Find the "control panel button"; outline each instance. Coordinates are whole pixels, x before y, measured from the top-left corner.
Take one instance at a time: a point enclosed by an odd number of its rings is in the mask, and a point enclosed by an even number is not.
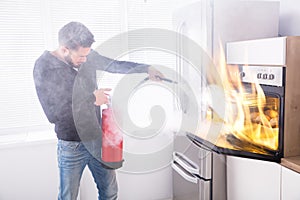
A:
[[[246,77],[244,76],[246,75],[245,72],[241,71],[243,72],[240,72],[240,78]]]
[[[261,79],[262,77],[262,73],[258,73],[257,75],[257,79]]]
[[[263,66],[250,65],[244,66],[240,66],[240,71],[239,75],[241,78],[242,82],[247,83],[256,83],[264,85],[277,86],[283,86],[284,68],[285,67]]]
[[[273,74],[269,74],[269,80],[274,80],[275,79],[275,75]]]
[[[268,74],[263,74],[263,79],[268,79]]]

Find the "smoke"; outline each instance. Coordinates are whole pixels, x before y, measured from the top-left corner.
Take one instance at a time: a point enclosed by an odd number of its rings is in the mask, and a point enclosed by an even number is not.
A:
[[[100,45],[96,50],[100,54],[112,58],[117,59],[133,51],[141,49],[145,50],[149,49],[171,54],[180,60],[184,60],[198,77],[206,77],[206,72],[213,76],[215,80],[219,79],[217,71],[210,68],[215,68],[210,58],[200,46],[188,38],[173,31],[158,29],[139,29],[134,31],[126,32],[114,37]],[[111,129],[112,132],[116,131],[117,137],[112,138],[111,141],[117,142],[122,138],[118,136],[120,130],[123,135],[143,144],[147,141],[151,144],[160,135],[167,134],[164,132],[167,122],[171,120],[168,117],[166,108],[162,105],[153,105],[145,115],[149,116],[150,122],[147,126],[140,126],[135,123],[130,116],[129,111],[129,106],[134,94],[142,88],[138,86],[143,79],[127,74],[118,82],[112,96],[112,102],[113,120],[119,129]],[[176,123],[177,127],[175,134],[181,134],[185,131],[196,135],[200,127],[201,115],[201,106],[199,106],[199,97],[201,93],[196,91],[197,89],[182,72],[159,65],[157,65],[159,71],[162,71],[165,77],[174,79],[178,84],[174,85],[166,82],[152,82],[146,83],[162,87],[170,92],[178,102],[182,114],[176,119],[171,119],[172,123]],[[87,92],[92,85],[87,84],[83,87],[80,79],[82,78],[89,82],[90,76],[96,76],[95,72],[80,69],[75,82],[73,94],[73,108],[75,121],[79,136],[80,136],[83,142],[91,137],[86,137],[87,131],[95,132],[92,135],[98,138],[102,131],[98,124],[92,122],[97,122],[96,115],[87,115],[87,113],[93,111],[77,99],[83,99],[88,96]],[[130,166],[123,168],[123,170],[133,172],[155,170],[170,164],[172,157],[169,153],[173,141],[165,143],[154,151],[140,156],[140,151],[131,152],[123,150],[127,157],[125,159]],[[165,159],[159,159],[143,162],[146,157],[153,159],[157,158],[156,154],[159,155],[169,154]],[[115,43],[123,38],[128,38],[130,46],[117,44]],[[179,53],[177,43],[179,37],[182,44],[181,50]],[[213,134],[218,131],[209,127],[208,134]],[[159,94],[154,94],[149,99],[159,98]],[[212,103],[223,104],[215,99]],[[88,125],[82,122],[88,120]],[[76,91],[84,89],[87,91]],[[139,166],[139,169],[133,166]],[[136,71],[128,71],[131,73]]]

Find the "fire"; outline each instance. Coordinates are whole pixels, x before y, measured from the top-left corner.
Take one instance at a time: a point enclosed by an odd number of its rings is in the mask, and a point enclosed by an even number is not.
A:
[[[211,97],[220,96],[215,94],[217,90],[211,88],[218,88],[223,91],[223,96],[225,103],[223,109],[224,109],[223,114],[219,107],[210,103],[210,107],[206,119],[212,125],[218,123],[222,123],[222,128],[216,140],[217,141],[210,141],[222,147],[247,151],[258,153],[267,153],[276,151],[278,148],[278,136],[279,132],[278,123],[278,114],[279,100],[278,98],[265,95],[263,90],[256,80],[254,83],[248,84],[252,87],[246,88],[240,77],[239,66],[227,65],[225,59],[224,52],[217,64],[217,71],[222,80],[218,82],[211,78],[207,80],[210,89]],[[209,76],[213,76],[211,73]]]

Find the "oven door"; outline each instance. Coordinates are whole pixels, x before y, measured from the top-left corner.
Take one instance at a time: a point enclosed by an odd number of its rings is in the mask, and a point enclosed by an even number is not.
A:
[[[263,97],[255,97],[255,100],[250,98],[243,103],[248,104],[244,116],[245,120],[243,129],[239,129],[239,131],[235,132],[227,128],[226,124],[222,124],[220,129],[216,131],[211,127],[205,137],[203,137],[199,134],[188,134],[189,138],[200,146],[207,148],[218,153],[249,158],[279,162],[283,155],[283,120],[284,112],[283,108],[284,102],[284,87],[266,86],[262,85],[262,88],[264,95]],[[210,119],[210,126],[214,126],[219,123],[213,117]],[[216,140],[210,140],[209,135],[217,135],[217,137],[212,137]],[[209,117],[213,116],[210,109]],[[245,88],[248,88],[247,84],[245,84]]]

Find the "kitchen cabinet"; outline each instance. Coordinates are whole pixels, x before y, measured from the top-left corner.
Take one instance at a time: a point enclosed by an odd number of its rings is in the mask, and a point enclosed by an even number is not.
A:
[[[264,161],[254,160],[236,157],[227,156],[227,187],[228,199],[233,200],[241,200],[239,199],[248,200],[258,199],[273,200],[300,200],[300,192],[299,188],[300,182],[300,173],[296,172],[277,163]]]
[[[296,172],[285,167],[282,167],[282,200],[299,200],[300,198],[300,192],[299,188],[300,182],[300,174]]]
[[[274,200],[280,200],[281,196],[281,165],[277,163],[273,162],[264,161],[237,157],[227,156],[227,191],[228,199],[233,200],[251,200],[255,199]],[[298,181],[300,184],[300,176]],[[291,200],[288,197],[287,200]]]

